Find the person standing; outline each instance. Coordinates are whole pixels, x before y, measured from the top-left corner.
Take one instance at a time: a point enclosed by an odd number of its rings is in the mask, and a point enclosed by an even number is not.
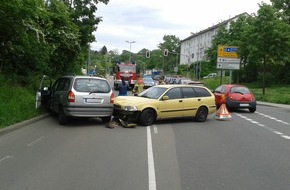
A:
[[[121,82],[118,87],[119,92],[119,96],[127,96],[127,92],[129,88],[128,84],[126,82],[124,77],[122,75],[121,80]]]
[[[164,78],[159,78],[159,83],[157,84],[161,85],[165,85],[166,84],[164,80],[162,79]]]
[[[143,91],[144,86],[143,79],[139,76],[138,75],[137,81],[134,86],[134,87],[132,91],[134,95],[135,96],[136,96]]]

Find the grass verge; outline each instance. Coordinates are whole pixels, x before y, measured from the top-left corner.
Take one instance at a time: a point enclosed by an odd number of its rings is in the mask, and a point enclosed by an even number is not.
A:
[[[43,112],[40,111],[35,109],[35,93],[31,92],[26,89],[20,87],[2,86],[0,88],[0,129],[5,127],[25,120],[30,119],[43,113]]]
[[[284,86],[278,85],[274,85],[265,88],[265,93],[263,96],[263,91],[262,87],[259,87],[259,85],[254,83],[255,84],[242,84],[248,87],[253,93],[254,94],[257,101],[261,101],[274,103],[285,104],[290,104],[290,85],[282,85]],[[201,80],[204,82],[205,86],[212,90],[213,90],[218,86],[221,84],[225,84],[230,82],[229,77],[225,77],[221,79],[218,77],[214,78]]]

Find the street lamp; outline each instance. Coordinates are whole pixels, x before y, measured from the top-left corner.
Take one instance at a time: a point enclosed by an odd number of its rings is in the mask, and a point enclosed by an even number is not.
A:
[[[125,41],[130,44],[130,49],[129,62],[131,62],[131,44],[137,42],[135,41]]]

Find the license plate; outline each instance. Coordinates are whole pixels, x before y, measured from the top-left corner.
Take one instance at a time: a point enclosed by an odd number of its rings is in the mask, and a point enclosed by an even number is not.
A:
[[[86,102],[89,103],[101,103],[101,99],[97,98],[89,98],[91,99],[86,99]]]
[[[240,104],[240,107],[248,107],[250,105],[248,104]]]

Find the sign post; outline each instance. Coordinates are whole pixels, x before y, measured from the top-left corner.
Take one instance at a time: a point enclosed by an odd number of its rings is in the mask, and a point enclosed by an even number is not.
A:
[[[236,46],[221,46],[223,45],[219,46],[218,47],[217,69],[222,69],[239,70],[240,68],[240,59],[237,54],[238,47]]]
[[[224,70],[222,69],[230,70],[230,84],[232,81],[232,70],[239,70],[240,68],[240,59],[237,54],[238,48],[237,46],[228,46],[220,45],[219,47],[218,45],[217,60],[217,69],[219,69]],[[220,81],[221,84],[223,82],[221,81]],[[222,78],[220,79],[222,80]]]

